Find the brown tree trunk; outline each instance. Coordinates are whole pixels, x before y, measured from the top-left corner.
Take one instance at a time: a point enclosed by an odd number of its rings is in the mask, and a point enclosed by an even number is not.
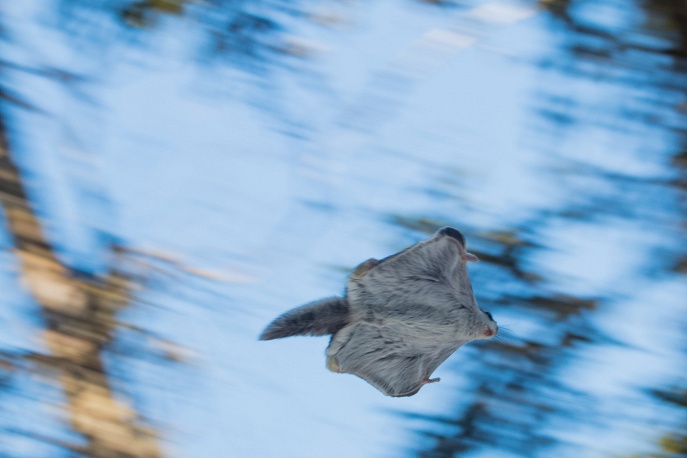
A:
[[[20,266],[22,283],[37,301],[45,320],[46,327],[42,337],[50,353],[47,358],[58,371],[60,383],[66,398],[66,407],[72,428],[85,437],[88,445],[80,451],[90,456],[107,458],[114,457],[133,457],[154,458],[162,456],[154,429],[145,425],[134,408],[116,399],[103,364],[103,347],[112,340],[116,325],[115,314],[128,305],[133,284],[130,278],[115,267],[123,252],[112,247],[112,266],[108,274],[102,277],[83,278],[76,275],[58,259],[28,199],[21,175],[13,158],[4,121],[0,113],[0,200],[8,228],[13,238],[15,250]]]

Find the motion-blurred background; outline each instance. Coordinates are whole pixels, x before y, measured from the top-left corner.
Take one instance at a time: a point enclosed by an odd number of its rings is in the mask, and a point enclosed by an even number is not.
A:
[[[687,457],[687,453],[687,2],[683,0],[368,0],[5,0],[0,5],[0,452],[2,457],[543,457]],[[481,263],[469,266],[478,301],[503,326],[498,339],[468,344],[434,373],[443,379],[411,398],[389,399],[354,376],[333,374],[324,369],[325,338],[300,338],[258,343],[257,334],[280,312],[318,297],[341,293],[347,273],[360,261],[397,252],[447,224],[461,229]]]

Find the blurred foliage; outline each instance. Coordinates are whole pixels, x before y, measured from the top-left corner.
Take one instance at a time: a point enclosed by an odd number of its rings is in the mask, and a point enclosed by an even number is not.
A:
[[[13,360],[13,355],[9,355],[1,351],[0,356],[0,395],[9,385],[11,380],[12,374],[15,369],[15,364]]]
[[[157,22],[158,16],[167,14],[174,15],[183,15],[185,5],[191,2],[188,0],[140,0],[125,6],[120,12],[123,22],[128,25],[136,27],[153,27]]]
[[[601,308],[606,298],[585,298],[541,288],[535,291],[525,286],[530,279],[520,266],[532,251],[542,248],[527,241],[535,230],[549,219],[587,220],[611,212],[626,218],[636,218],[634,192],[642,199],[649,189],[656,188],[659,195],[672,186],[685,191],[684,146],[677,146],[672,163],[678,170],[677,180],[661,182],[619,174],[576,163],[572,169],[613,185],[617,192],[607,196],[589,195],[583,205],[578,204],[541,215],[540,220],[529,221],[524,231],[508,228],[491,234],[467,233],[471,250],[496,271],[510,271],[509,281],[522,284],[523,295],[513,296],[497,284],[504,276],[480,277],[476,291],[503,291],[501,297],[478,298],[480,303],[497,308],[493,314],[498,317],[498,306],[521,309],[526,314],[548,315],[545,321],[548,333],[541,341],[524,339],[507,334],[483,351],[481,347],[472,349],[483,368],[461,368],[468,371],[478,387],[463,393],[453,416],[434,417],[415,414],[399,413],[409,418],[429,422],[429,426],[418,432],[433,445],[419,452],[422,457],[457,457],[472,451],[484,451],[496,447],[521,456],[552,456],[546,451],[558,441],[541,431],[551,418],[568,417],[591,423],[596,421],[588,416],[594,401],[560,383],[557,376],[559,369],[574,357],[576,350],[607,339],[591,326],[590,314]],[[638,34],[620,34],[593,23],[578,21],[573,10],[584,2],[569,0],[541,0],[539,4],[564,35],[563,45],[568,53],[541,64],[578,77],[610,81],[616,84],[639,84],[655,88],[653,106],[680,114],[680,105],[669,101],[687,98],[687,1],[637,1],[645,14],[644,29],[638,33],[664,38],[666,45],[649,45],[637,38]],[[596,112],[585,113],[562,91],[542,94],[542,105],[533,110],[560,135],[576,127],[581,112],[603,123]],[[687,456],[687,423],[681,422],[676,430],[656,439],[655,454],[636,456],[667,457]],[[674,388],[651,392],[662,404],[673,404],[687,421],[687,390]],[[640,110],[632,115],[637,122],[650,123],[678,135],[683,145],[687,136],[687,128],[663,120]],[[425,233],[431,232],[443,224],[427,218],[407,216],[393,216],[392,223]],[[657,70],[652,58],[640,60],[631,51],[637,51],[650,56],[670,56],[673,67]],[[663,266],[668,271],[673,270],[684,274],[687,256],[682,252],[676,264]],[[500,249],[481,251],[480,238],[502,245]],[[548,280],[544,274],[537,272],[532,279],[544,287]],[[634,75],[609,71],[612,67],[633,69]],[[582,201],[586,191],[580,188],[578,200]],[[617,107],[607,106],[609,112]]]
[[[521,310],[523,315],[546,315],[547,336],[538,341],[507,334],[489,345],[488,351],[477,345],[469,350],[479,354],[480,368],[468,368],[477,387],[464,395],[452,416],[429,416],[401,412],[407,418],[424,420],[442,428],[427,427],[418,432],[432,443],[418,454],[425,457],[459,456],[482,447],[499,447],[524,456],[536,456],[557,441],[538,427],[554,416],[586,417],[593,401],[559,383],[559,368],[576,356],[574,352],[606,338],[590,325],[589,315],[601,309],[605,298],[580,297],[558,291],[547,290],[547,274],[527,269],[526,259],[533,251],[544,248],[536,243],[536,229],[553,217],[577,221],[612,212],[632,212],[633,199],[619,203],[615,194],[607,197],[591,196],[588,202],[557,209],[518,228],[507,227],[487,232],[466,228],[470,247],[493,275],[482,277],[480,291],[503,291],[498,297],[479,297],[480,302],[496,308],[506,305]],[[299,1],[171,0],[99,1],[62,0],[58,3],[65,32],[79,40],[118,43],[121,36],[111,28],[100,26],[104,15],[126,31],[152,33],[166,21],[188,19],[205,38],[201,54],[221,58],[230,64],[250,69],[263,68],[289,52],[287,19],[309,20]],[[574,12],[578,0],[539,0],[539,5],[568,38],[564,43],[568,56],[541,65],[556,65],[580,77],[613,80],[625,84],[652,84],[656,89],[655,106],[685,111],[675,100],[674,94],[686,97],[687,0],[638,0],[646,16],[643,33],[664,38],[667,45],[649,45],[628,34],[620,34],[597,25],[577,21]],[[121,325],[112,317],[117,308],[128,304],[128,299],[114,309],[110,304],[99,310],[95,304],[109,293],[98,285],[102,278],[77,279],[74,271],[67,269],[61,280],[87,292],[97,313],[47,312],[53,346],[61,347],[66,355],[23,355],[36,367],[51,367],[55,370],[73,369],[74,348],[95,347],[99,353],[111,345],[113,327]],[[682,173],[671,183],[654,183],[571,163],[567,173],[577,173],[614,183],[625,193],[628,183],[644,194],[647,186],[673,186],[687,191],[684,169],[687,165],[687,128],[666,124],[664,129],[678,132],[684,139],[673,157],[672,165]],[[541,106],[533,108],[539,117],[559,130],[573,129],[579,119],[574,100],[562,93],[543,94]],[[429,216],[391,214],[386,219],[393,226],[428,234],[452,222]],[[656,438],[656,452],[651,457],[687,456],[687,435],[684,428]],[[650,392],[654,398],[683,410],[687,408],[687,388],[674,387]],[[11,67],[67,83],[78,81],[80,77],[61,69],[25,69],[0,60],[0,69]],[[8,386],[17,365],[11,357],[0,356],[0,391]],[[658,70],[653,64],[645,65],[631,52],[671,57],[672,68]],[[16,92],[1,86],[0,102],[35,110]],[[166,341],[158,352],[173,361],[185,358]],[[16,196],[23,194],[21,182],[5,181],[3,192]],[[683,252],[670,268],[680,273],[687,274],[687,255]],[[642,123],[660,124],[654,113],[630,113]],[[607,72],[612,67],[634,68],[634,77]],[[137,287],[144,283],[137,278],[125,277],[114,279]],[[100,365],[96,354],[91,354],[90,364]],[[592,62],[595,66],[575,65],[571,62]],[[504,282],[516,284],[517,288],[503,288]],[[97,382],[109,386],[107,378]],[[425,3],[448,4],[442,1]]]
[[[658,451],[646,454],[640,454],[632,455],[631,458],[670,458],[683,457],[687,456],[687,421],[684,421],[682,427],[666,434],[658,439]],[[652,394],[657,398],[663,401],[674,405],[682,409],[687,409],[687,384],[685,388],[676,388],[664,390],[655,390]]]
[[[301,7],[301,1],[271,0],[240,1],[234,0],[138,0],[134,1],[110,0],[100,0],[93,2],[84,2],[80,0],[60,0],[57,7],[60,19],[60,29],[66,32],[69,38],[80,41],[89,47],[96,43],[105,47],[127,43],[142,45],[146,40],[139,33],[154,32],[161,28],[165,21],[174,20],[187,22],[200,38],[197,53],[200,61],[227,60],[232,66],[250,71],[263,71],[280,61],[279,57],[290,56],[302,57],[308,54],[303,46],[297,47],[289,39],[287,23],[294,19],[307,21],[308,15]]]

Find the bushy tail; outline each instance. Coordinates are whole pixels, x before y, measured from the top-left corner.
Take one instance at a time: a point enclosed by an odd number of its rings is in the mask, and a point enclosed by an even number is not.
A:
[[[348,305],[344,298],[337,297],[331,297],[309,303],[289,311],[275,319],[263,332],[260,336],[260,340],[269,340],[298,335],[307,335],[318,336],[334,334],[348,323],[349,314]]]

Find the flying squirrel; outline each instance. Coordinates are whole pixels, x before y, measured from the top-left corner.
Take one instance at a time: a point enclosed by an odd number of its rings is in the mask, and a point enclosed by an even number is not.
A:
[[[357,266],[348,278],[344,296],[324,298],[288,311],[270,323],[260,336],[260,340],[269,340],[298,335],[324,336],[332,335],[326,353],[326,367],[334,372],[356,374],[387,396],[399,397],[415,395],[425,384],[439,382],[440,378],[430,378],[433,372],[452,354],[463,345],[474,340],[489,339],[497,334],[498,327],[491,314],[478,307],[467,272],[467,263],[479,259],[467,251],[465,238],[461,232],[451,227],[444,227],[429,238],[382,260],[370,259]]]

